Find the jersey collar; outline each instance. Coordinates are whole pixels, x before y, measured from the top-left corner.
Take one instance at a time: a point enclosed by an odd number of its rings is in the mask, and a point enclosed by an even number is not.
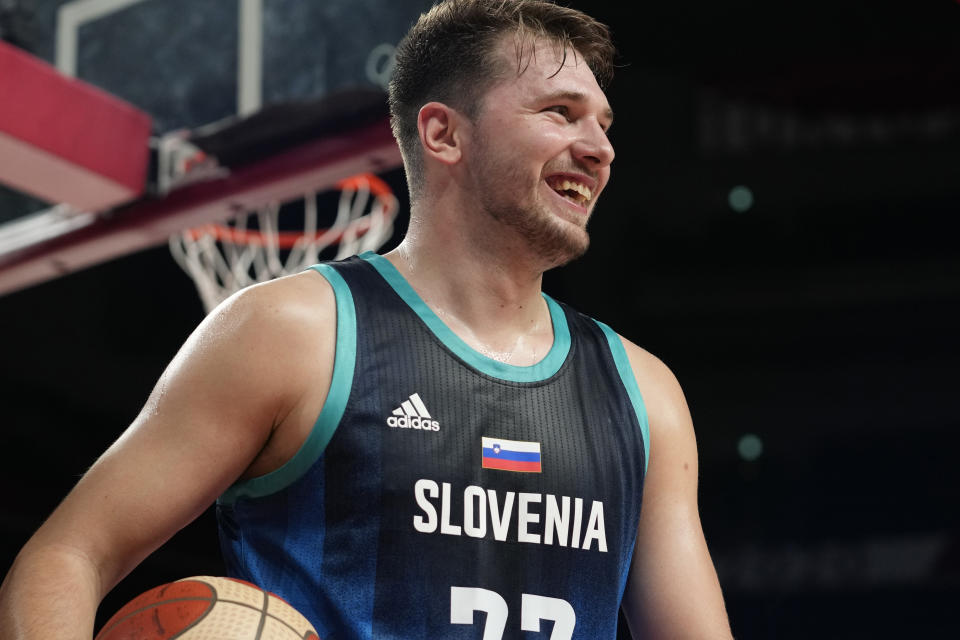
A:
[[[554,342],[546,356],[538,362],[529,366],[517,366],[501,362],[488,357],[475,350],[454,333],[429,307],[394,266],[386,258],[371,252],[366,252],[358,256],[372,266],[447,348],[468,365],[491,377],[514,382],[536,382],[548,379],[557,373],[566,360],[571,344],[570,333],[565,314],[559,304],[546,294],[542,294],[548,306],[553,328]]]

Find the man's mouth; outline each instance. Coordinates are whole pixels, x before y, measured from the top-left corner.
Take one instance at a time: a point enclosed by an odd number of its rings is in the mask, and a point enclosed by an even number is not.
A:
[[[592,190],[588,185],[582,182],[568,176],[550,176],[546,178],[547,185],[560,195],[565,198],[580,206],[584,206],[591,200],[593,195]]]

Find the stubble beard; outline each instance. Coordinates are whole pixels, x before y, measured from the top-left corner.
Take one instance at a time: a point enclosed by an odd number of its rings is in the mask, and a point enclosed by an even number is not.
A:
[[[528,175],[519,167],[496,162],[497,158],[490,152],[485,140],[478,144],[475,182],[478,193],[478,202],[483,210],[496,221],[516,232],[536,256],[550,268],[563,265],[583,255],[589,247],[589,236],[585,227],[560,218],[542,198],[540,191],[541,177],[532,185]],[[518,189],[522,190],[526,195],[516,193]]]

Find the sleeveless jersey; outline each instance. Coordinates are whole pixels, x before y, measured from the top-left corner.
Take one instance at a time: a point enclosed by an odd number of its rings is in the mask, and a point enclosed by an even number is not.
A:
[[[325,404],[310,435],[295,456],[277,471],[233,485],[217,502],[221,542],[229,573],[281,595],[311,620],[324,640],[367,639],[616,638],[617,619],[638,526],[649,439],[646,412],[621,341],[609,328],[543,295],[552,317],[554,344],[546,356],[532,367],[513,366],[482,356],[449,330],[385,258],[371,253],[313,267],[331,283],[337,300],[337,339],[332,383]]]

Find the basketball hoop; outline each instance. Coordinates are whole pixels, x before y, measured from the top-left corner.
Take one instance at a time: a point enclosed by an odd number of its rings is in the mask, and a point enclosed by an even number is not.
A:
[[[281,229],[281,209],[298,200],[283,203],[273,202],[250,211],[243,211],[227,224],[213,223],[187,230],[170,238],[169,245],[174,259],[193,280],[207,312],[234,293],[250,285],[301,271],[321,260],[321,251],[338,244],[334,259],[340,259],[365,251],[375,251],[390,239],[399,205],[389,186],[374,174],[361,174],[335,183],[340,194],[335,221],[327,228],[319,228],[318,193],[307,193],[302,197],[303,214],[294,231]]]

